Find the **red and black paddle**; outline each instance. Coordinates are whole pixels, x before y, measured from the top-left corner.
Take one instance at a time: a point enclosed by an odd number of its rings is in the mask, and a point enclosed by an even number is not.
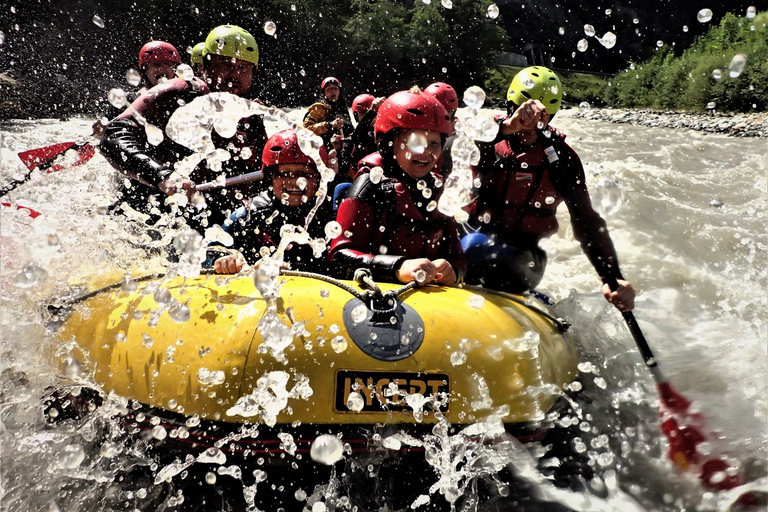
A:
[[[94,146],[87,142],[64,142],[40,148],[25,151],[18,154],[19,158],[30,171],[22,179],[14,180],[3,187],[0,191],[0,197],[2,197],[30,179],[32,171],[36,169],[50,173],[59,171],[69,167],[79,166],[90,160],[95,154],[96,150]],[[66,164],[57,161],[59,156],[70,150],[76,151],[77,157],[72,161],[67,161]]]
[[[0,202],[0,206],[11,208],[15,208],[17,210],[25,212],[32,218],[36,218],[42,214],[42,213],[31,208],[25,206],[19,205],[13,205],[9,202]]]
[[[704,419],[701,414],[690,409],[691,401],[673,388],[662,373],[650,348],[632,312],[628,311],[622,314],[627,325],[645,362],[646,367],[650,370],[656,384],[660,397],[661,430],[669,442],[668,457],[680,468],[686,470],[697,469],[699,478],[706,490],[721,491],[733,489],[743,484],[742,478],[724,458],[715,454],[705,456],[696,448],[708,438],[703,434]],[[743,506],[759,506],[759,499],[753,494],[748,492],[741,495],[736,502]],[[615,279],[607,281],[612,291],[618,290],[618,283]]]

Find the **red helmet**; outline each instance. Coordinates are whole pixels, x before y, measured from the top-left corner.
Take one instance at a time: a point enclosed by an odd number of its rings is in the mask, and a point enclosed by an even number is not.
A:
[[[436,98],[449,112],[453,110],[454,111],[458,109],[458,96],[454,88],[449,84],[441,82],[436,82],[427,87],[424,92]]]
[[[373,95],[369,94],[361,94],[354,99],[352,103],[352,112],[355,114],[363,114],[367,111],[371,109],[372,104],[375,99]]]
[[[265,167],[286,164],[308,164],[315,165],[315,161],[308,156],[301,150],[297,135],[295,131],[291,129],[286,129],[272,135],[268,140],[265,145],[262,156],[262,171]],[[328,155],[324,146],[321,146],[319,151],[321,158],[326,165],[328,164]]]
[[[139,54],[139,67],[141,68],[146,64],[158,62],[171,62],[177,64],[181,64],[181,59],[178,51],[172,44],[162,41],[151,41],[142,47]]]
[[[321,89],[323,89],[324,90],[327,85],[334,84],[341,89],[342,85],[341,83],[337,78],[333,77],[326,77],[321,83]]]
[[[437,131],[448,136],[453,133],[454,128],[449,115],[447,111],[439,101],[432,96],[423,92],[400,91],[385,100],[379,108],[374,127],[375,136],[378,141],[380,136],[394,129],[420,129]]]

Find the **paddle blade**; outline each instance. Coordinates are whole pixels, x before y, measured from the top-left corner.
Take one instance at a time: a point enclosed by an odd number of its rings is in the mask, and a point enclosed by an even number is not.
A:
[[[95,148],[89,143],[64,142],[41,148],[34,149],[22,152],[17,154],[26,167],[31,171],[37,168],[43,170],[48,168],[48,172],[54,172],[59,171],[67,167],[71,167],[81,165],[89,160],[95,155]],[[67,163],[66,165],[54,163],[54,159],[71,149],[77,150],[77,157],[73,163]]]
[[[96,150],[94,146],[86,143],[78,147],[76,145],[77,151],[77,157],[74,162],[60,163],[55,163],[48,168],[48,172],[56,172],[64,169],[68,167],[73,167],[81,165],[90,160],[95,154]]]
[[[674,389],[669,383],[664,382],[657,385],[661,400],[662,407],[671,412],[677,414],[687,414],[691,402],[685,397]]]
[[[40,166],[50,162],[58,156],[65,152],[76,144],[75,142],[64,142],[45,147],[25,151],[18,154],[19,157],[26,167],[31,171]]]
[[[25,206],[20,205],[16,205],[15,209],[26,212],[31,218],[35,218],[41,215],[41,213],[35,210]],[[10,202],[2,202],[0,205],[10,208],[14,207]]]

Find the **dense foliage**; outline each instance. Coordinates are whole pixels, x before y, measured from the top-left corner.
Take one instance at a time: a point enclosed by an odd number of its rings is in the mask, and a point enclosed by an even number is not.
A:
[[[693,45],[679,56],[675,56],[669,47],[662,47],[651,60],[640,64],[631,64],[628,69],[609,80],[604,90],[604,99],[609,105],[620,107],[695,110],[711,109],[747,112],[768,110],[768,13],[762,13],[751,19],[727,14],[718,26],[714,26],[705,34],[697,38]],[[736,54],[745,54],[746,65],[741,73],[734,77],[729,71],[729,66]]]
[[[344,83],[347,102],[362,91],[382,95],[417,84],[424,86],[435,80],[449,81],[460,92],[470,85],[482,84],[495,104],[503,105],[508,85],[518,68],[497,65],[496,57],[504,51],[522,51],[511,40],[535,41],[539,32],[571,51],[571,44],[556,39],[558,23],[566,36],[584,37],[577,14],[566,20],[554,20],[546,14],[556,8],[543,1],[539,9],[523,12],[512,4],[498,2],[508,17],[488,18],[487,9],[493,0],[453,0],[449,10],[438,0],[287,0],[248,2],[211,0],[128,2],[120,0],[27,0],[0,12],[0,118],[62,116],[77,112],[96,113],[103,110],[109,88],[126,87],[125,70],[135,66],[139,47],[151,39],[168,40],[184,54],[218,24],[235,23],[249,30],[259,42],[261,58],[253,96],[280,106],[306,105],[318,95],[318,84],[324,76],[336,76]],[[714,103],[718,110],[768,110],[768,49],[766,41],[767,12],[750,19],[727,14],[688,49],[661,47],[652,58],[612,77],[558,70],[565,83],[566,104],[667,109],[703,109]],[[639,14],[624,1],[613,17],[581,13],[593,23],[621,20],[637,30],[632,18]],[[628,55],[633,35],[620,32],[622,47],[609,50],[595,43],[582,56],[605,57],[606,52]],[[747,55],[747,65],[739,77],[729,78],[728,63],[737,52]],[[278,31],[271,37],[263,28],[266,21],[274,21]],[[723,70],[719,81],[711,76],[714,69]],[[103,27],[93,21],[95,14],[103,20]],[[678,6],[680,13],[696,11]]]
[[[94,2],[83,0],[62,3],[48,0],[32,0],[0,13],[0,26],[17,28],[6,32],[4,44],[0,44],[0,74],[0,102],[0,118],[97,112],[111,87],[126,87],[124,72],[136,64],[139,47],[150,39],[169,40],[186,56],[186,49],[201,41],[215,25],[230,23],[240,25],[255,36],[260,48],[260,62],[254,95],[269,103],[286,106],[306,105],[318,95],[321,78],[334,75],[344,83],[347,100],[365,91],[381,96],[416,84],[424,86],[436,80],[448,81],[460,89],[482,81],[487,70],[493,67],[498,53],[507,50],[507,35],[497,20],[485,15],[492,0],[453,0],[451,9],[444,8],[438,0],[427,5],[421,0],[265,0],[257,2],[223,2],[216,0],[197,0],[188,3],[169,0],[130,3],[117,0],[102,0],[94,13]],[[278,26],[274,37],[266,34],[263,26],[269,20]],[[92,22],[95,14],[103,20],[103,28]]]

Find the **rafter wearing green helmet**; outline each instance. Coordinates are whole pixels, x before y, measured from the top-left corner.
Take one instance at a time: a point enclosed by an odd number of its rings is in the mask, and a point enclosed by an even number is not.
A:
[[[554,115],[561,107],[563,94],[563,86],[558,76],[550,69],[540,66],[531,66],[520,71],[513,79],[507,92],[507,101],[517,107],[521,105],[528,100],[539,100],[545,107],[550,116]]]
[[[203,53],[205,46],[205,42],[200,42],[193,47],[191,52],[190,63],[193,66],[203,63]]]
[[[203,56],[204,58],[210,55],[218,55],[243,60],[251,63],[257,66],[259,61],[259,55],[258,46],[253,36],[248,32],[240,27],[233,25],[222,25],[212,30],[208,35],[204,43]]]

